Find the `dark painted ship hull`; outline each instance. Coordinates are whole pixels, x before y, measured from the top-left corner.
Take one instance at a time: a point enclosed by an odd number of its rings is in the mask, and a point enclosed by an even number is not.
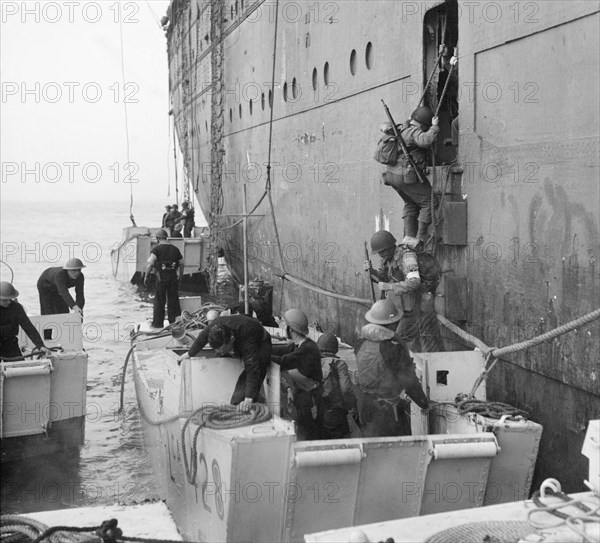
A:
[[[244,211],[242,184],[248,188],[247,209],[255,212],[248,222],[250,274],[275,286],[274,308],[299,307],[324,328],[353,343],[366,306],[330,297],[279,278],[284,272],[332,292],[368,300],[370,291],[362,266],[363,244],[377,228],[387,228],[401,239],[403,207],[399,196],[380,179],[384,167],[372,159],[380,123],[386,119],[379,100],[384,99],[398,120],[404,120],[417,104],[436,57],[445,23],[447,45],[459,47],[459,77],[454,102],[444,103],[440,111],[441,136],[435,163],[454,165],[436,168],[436,190],[444,202],[437,230],[440,241],[438,252],[446,272],[439,293],[439,311],[490,346],[505,346],[543,333],[598,308],[600,295],[596,259],[599,252],[599,88],[598,84],[600,19],[598,2],[471,3],[467,2],[280,2],[275,33],[275,2],[175,0],[170,6],[167,34],[174,120],[194,192],[203,210],[238,275],[242,277],[243,231],[238,215]],[[600,412],[600,327],[597,322],[535,348],[502,357],[490,376],[487,396],[523,408],[546,428],[540,455],[536,480],[558,473],[566,491],[581,490],[586,468],[579,460],[587,422]],[[459,149],[442,145],[450,135],[450,119],[460,112]],[[425,101],[435,106],[443,82],[436,76]],[[275,78],[271,83],[276,34]],[[271,202],[261,198],[269,185]],[[272,122],[269,91],[273,89]],[[269,156],[273,167],[267,183]],[[449,334],[448,345],[457,339]]]

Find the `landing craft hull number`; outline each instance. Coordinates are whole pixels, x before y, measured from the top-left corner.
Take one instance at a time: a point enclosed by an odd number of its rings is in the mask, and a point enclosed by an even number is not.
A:
[[[215,508],[220,519],[223,520],[224,516],[224,502],[222,494],[222,480],[220,467],[216,459],[212,460],[211,468],[213,483],[209,481],[208,463],[204,454],[200,452],[199,461],[199,479],[196,486],[200,485],[200,493],[202,505],[205,511],[212,515],[212,508],[208,502],[208,495],[211,494],[214,496]]]

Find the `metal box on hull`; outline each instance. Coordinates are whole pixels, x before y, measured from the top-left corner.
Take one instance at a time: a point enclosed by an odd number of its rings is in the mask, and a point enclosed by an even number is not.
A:
[[[456,407],[449,405],[442,405],[433,407],[430,413],[430,424],[433,433],[440,434],[470,433],[479,435],[490,433],[496,436],[500,450],[490,467],[489,480],[483,504],[490,505],[526,499],[529,495],[543,427],[535,422],[524,420],[512,420],[508,418],[494,419],[472,413],[460,415]]]
[[[51,423],[85,416],[86,412],[87,353],[63,353],[51,355],[51,358],[28,362],[2,362],[2,438],[35,434],[47,432]]]

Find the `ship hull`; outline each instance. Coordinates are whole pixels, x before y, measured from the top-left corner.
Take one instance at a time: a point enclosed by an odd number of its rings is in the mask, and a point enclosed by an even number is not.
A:
[[[597,80],[600,20],[597,2],[546,2],[513,5],[457,2],[279,2],[276,33],[273,2],[196,2],[172,2],[168,35],[171,96],[176,127],[197,199],[215,232],[238,276],[243,277],[243,229],[238,216],[248,209],[248,250],[250,274],[275,286],[274,307],[299,307],[324,328],[353,343],[361,327],[367,304],[336,298],[280,278],[286,273],[332,293],[367,300],[370,286],[362,270],[363,244],[380,227],[403,237],[403,202],[381,179],[383,167],[371,158],[384,119],[381,98],[389,105],[397,121],[405,120],[419,101],[442,42],[458,48],[460,73],[454,98],[440,107],[440,143],[430,178],[442,203],[436,234],[440,241],[437,252],[446,273],[438,291],[438,310],[488,345],[501,347],[526,340],[596,309],[600,293],[595,262],[600,250],[599,84]],[[562,469],[566,491],[582,490],[583,468],[578,459],[588,419],[600,410],[598,368],[600,327],[597,322],[535,348],[503,356],[489,377],[490,399],[512,402],[546,424],[542,449],[557,451],[541,459],[536,483]],[[460,114],[458,147],[448,146],[449,120]],[[437,74],[424,100],[435,107],[443,82]],[[445,339],[449,348],[462,348],[450,332]]]

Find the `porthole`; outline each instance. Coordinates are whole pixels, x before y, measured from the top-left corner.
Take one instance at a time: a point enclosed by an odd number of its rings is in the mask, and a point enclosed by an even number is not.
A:
[[[283,98],[284,102],[287,102],[287,92],[288,88],[287,86],[287,82],[285,82],[283,86]]]
[[[253,101],[254,100],[250,99],[249,104],[249,110],[251,116],[253,112]]]
[[[238,107],[239,118],[241,119],[242,117],[242,106],[240,103]]]
[[[318,79],[318,73],[316,68],[314,68],[312,74],[312,86],[313,90],[317,91]]]
[[[269,90],[269,107],[272,108],[273,104],[273,95],[272,90]]]
[[[324,66],[324,74],[323,72],[324,80],[324,85],[327,86],[329,85],[329,64],[327,61]]]
[[[293,99],[296,99],[297,97],[297,85],[296,78],[293,78],[292,85],[292,95]]]
[[[261,97],[261,107],[263,111],[265,108],[265,96],[264,92],[262,92]]]
[[[229,113],[230,123],[234,122],[233,121],[233,117],[232,108],[230,108]]]
[[[373,58],[372,57],[372,44],[373,43],[369,42],[366,47],[365,54],[365,61],[367,69],[371,70]]]
[[[356,74],[356,50],[353,49],[351,52],[350,59],[350,71],[353,76]]]

